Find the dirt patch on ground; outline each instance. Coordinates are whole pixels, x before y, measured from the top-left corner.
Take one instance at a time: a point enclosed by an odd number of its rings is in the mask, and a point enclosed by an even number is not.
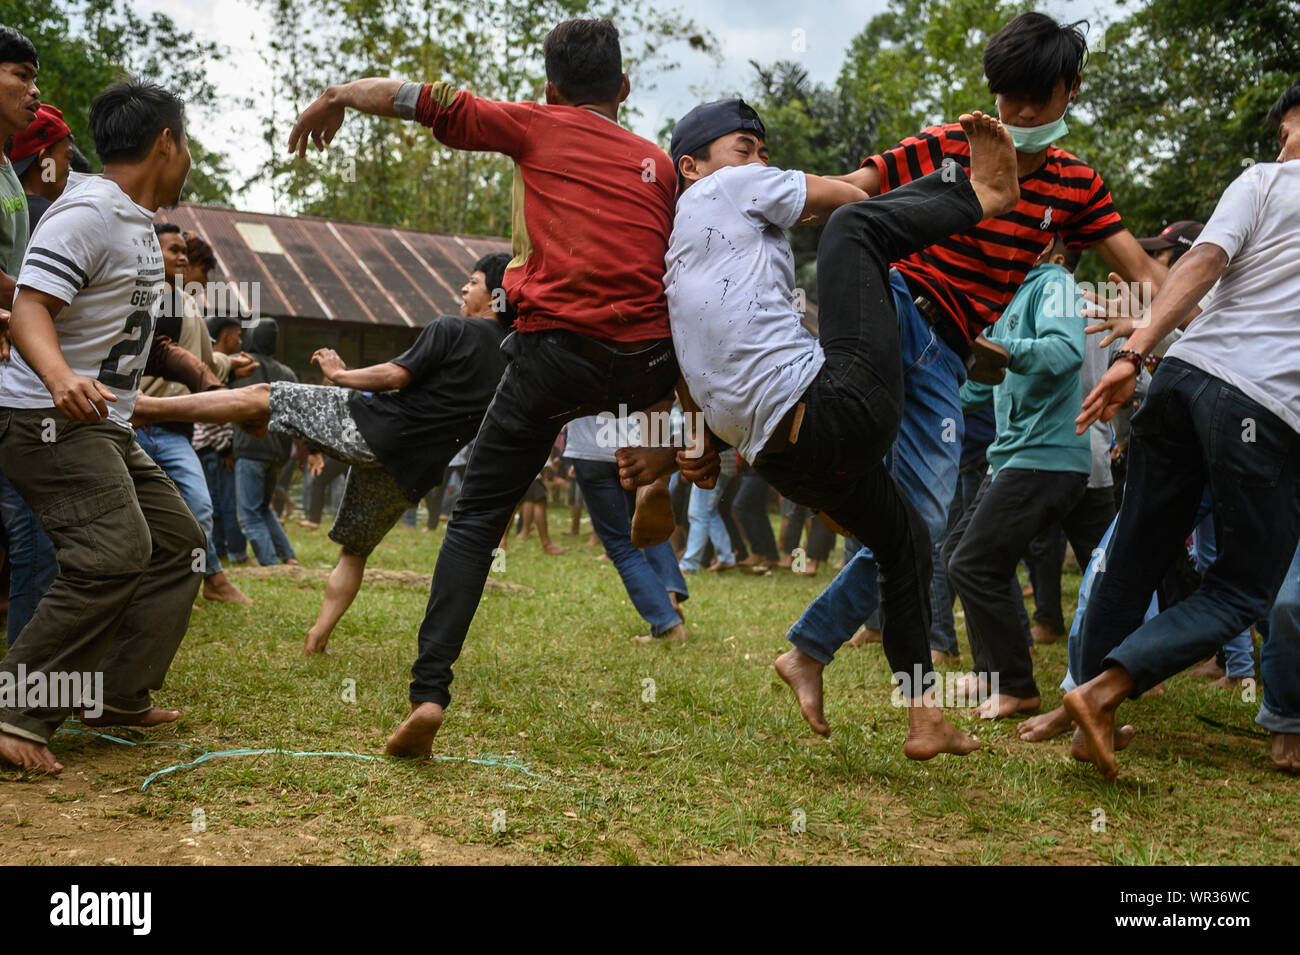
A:
[[[231,578],[307,580],[325,580],[331,571],[324,568],[311,568],[300,565],[281,565],[242,567],[231,567],[226,570]],[[368,584],[379,584],[409,586],[427,589],[432,581],[432,575],[408,571],[400,571],[368,568],[364,572],[364,582]],[[526,591],[531,589],[522,585],[505,582],[489,576],[485,581],[485,590]]]

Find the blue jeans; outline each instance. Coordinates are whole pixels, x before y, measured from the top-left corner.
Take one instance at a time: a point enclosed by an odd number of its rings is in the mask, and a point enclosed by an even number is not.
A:
[[[1193,534],[1193,555],[1198,572],[1204,575],[1216,558],[1215,530],[1208,488],[1200,506],[1205,515],[1199,519]],[[1254,641],[1249,626],[1244,631],[1227,642],[1223,647],[1226,674],[1230,677],[1245,678],[1254,676]]]
[[[886,468],[923,519],[933,541],[942,541],[948,524],[949,508],[956,492],[964,430],[959,390],[966,376],[963,360],[943,341],[917,309],[902,277],[891,269],[890,284],[898,319],[903,371],[903,409],[898,435],[886,457]],[[879,606],[879,584],[875,559],[868,548],[861,548],[790,630],[787,639],[804,653],[827,665],[837,651]]]
[[[1077,680],[1087,681],[1118,665],[1128,673],[1136,696],[1211,654],[1269,611],[1282,587],[1300,538],[1300,435],[1234,386],[1176,358],[1166,358],[1157,369],[1141,409],[1133,416],[1126,490],[1104,576],[1094,592],[1084,624]],[[1150,595],[1191,532],[1207,482],[1211,494],[1219,551],[1198,588],[1189,596],[1143,624]]]
[[[32,616],[41,598],[57,576],[58,568],[54,546],[40,525],[34,513],[4,475],[0,472],[0,518],[8,535],[8,547],[11,566],[11,576],[7,625],[7,645],[11,647]]]
[[[205,577],[223,572],[213,537],[213,505],[203,467],[187,436],[158,426],[134,429],[137,443],[171,479],[203,531],[206,542],[206,554]]]
[[[279,463],[244,458],[236,459],[235,478],[239,527],[247,539],[260,565],[273,565],[295,557],[295,553],[282,526],[270,506],[281,468]]]
[[[220,455],[215,452],[208,452],[199,456],[205,472],[209,493],[213,506],[213,530],[210,538],[218,553],[226,555],[228,562],[241,563],[248,560],[247,542],[239,527],[234,474],[233,469],[228,469],[222,464]]]
[[[681,623],[682,618],[673,607],[667,594],[676,593],[682,600],[688,595],[685,581],[679,569],[670,543],[666,541],[645,550],[636,548],[630,540],[631,526],[630,514],[635,510],[635,493],[623,489],[619,482],[617,465],[613,463],[575,459],[571,462],[595,531],[619,574],[636,610],[650,624],[652,636],[659,636]]]
[[[722,517],[717,508],[718,488],[706,489],[694,486],[690,489],[689,518],[689,530],[686,548],[681,561],[681,569],[685,571],[698,571],[707,543],[712,540],[716,558],[720,564],[734,563],[735,559],[729,535]]]
[[[1268,633],[1261,652],[1261,668],[1264,685],[1263,700],[1256,722],[1272,732],[1293,734],[1300,733],[1300,547],[1298,547],[1270,615]]]

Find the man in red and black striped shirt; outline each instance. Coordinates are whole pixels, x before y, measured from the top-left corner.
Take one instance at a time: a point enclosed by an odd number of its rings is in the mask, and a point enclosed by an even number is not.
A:
[[[1167,270],[1149,258],[1122,222],[1099,175],[1086,163],[1052,143],[1066,132],[1064,116],[1078,94],[1087,53],[1085,36],[1073,25],[1061,25],[1043,14],[1021,14],[992,38],[984,51],[984,69],[1001,118],[1016,142],[1020,201],[1010,213],[984,220],[965,233],[950,236],[895,263],[891,278],[905,367],[903,416],[898,438],[889,455],[889,468],[924,519],[934,542],[942,539],[956,483],[964,430],[958,388],[986,349],[979,333],[998,319],[1052,234],[1061,234],[1071,251],[1094,247],[1122,279],[1158,287]],[[864,547],[787,634],[794,648],[781,657],[783,671],[800,675],[792,685],[805,716],[818,732],[828,731],[821,710],[821,672],[837,650],[879,606],[879,588],[873,556]],[[958,123],[927,128],[863,162],[859,170],[841,177],[874,196],[946,167],[954,178],[969,169],[969,145]]]

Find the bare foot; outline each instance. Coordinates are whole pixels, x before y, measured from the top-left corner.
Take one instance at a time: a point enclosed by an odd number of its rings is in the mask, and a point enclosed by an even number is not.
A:
[[[635,547],[644,548],[655,546],[669,539],[675,528],[670,491],[666,480],[658,480],[648,485],[638,488],[636,495],[636,505],[631,524],[630,538]]]
[[[299,566],[299,561],[294,557],[283,560],[283,564],[290,566]]]
[[[1073,723],[1063,706],[1044,714],[1032,716],[1017,725],[1017,734],[1020,740],[1028,742],[1040,742],[1056,737],[1072,728]]]
[[[1035,644],[1051,644],[1055,643],[1062,638],[1065,634],[1054,626],[1050,624],[1039,622],[1034,622],[1031,627],[1031,632],[1033,640]]]
[[[996,118],[977,110],[959,117],[959,122],[970,144],[970,182],[981,204],[985,218],[1002,215],[1013,210],[1019,199],[1016,151],[1010,135]]]
[[[1162,682],[1141,694],[1140,699],[1144,699],[1153,697],[1164,696],[1166,689],[1164,682]]]
[[[406,758],[425,758],[431,754],[433,740],[437,733],[443,720],[443,708],[435,703],[423,702],[413,704],[409,715],[387,741],[383,751],[388,755]]]
[[[797,648],[793,648],[777,658],[774,665],[779,676],[793,690],[802,714],[814,732],[824,736],[830,736],[830,728],[824,717],[823,706],[822,673],[824,666]]]
[[[1021,698],[1006,694],[999,693],[988,697],[979,706],[975,707],[975,714],[982,719],[1003,719],[1020,712],[1036,712],[1040,705],[1040,697],[1036,696],[1025,698]]]
[[[846,646],[859,647],[869,644],[879,644],[883,643],[883,636],[881,631],[877,629],[868,627],[863,627],[847,642]]]
[[[1277,769],[1288,772],[1300,772],[1300,734],[1289,734],[1272,732],[1270,748],[1272,761]]]
[[[552,542],[548,542],[541,547],[545,553],[553,555],[559,555],[567,552],[568,548],[563,546],[557,545]]]
[[[975,701],[982,700],[987,693],[987,679],[973,672],[968,672],[955,680],[953,684],[953,694],[956,699],[961,700]]]
[[[904,754],[909,759],[920,761],[928,760],[942,753],[964,756],[981,746],[980,740],[964,733],[948,722],[939,707],[912,704],[908,709],[909,724],[907,738],[903,748]]]
[[[679,623],[658,636],[651,634],[633,636],[634,641],[642,643],[673,642],[685,643],[689,639],[685,626]]]
[[[1076,727],[1071,741],[1070,752],[1074,759],[1083,762],[1092,762],[1087,747],[1087,742],[1080,730]],[[1135,734],[1135,730],[1133,726],[1127,724],[1116,729],[1113,736],[1114,751],[1119,752],[1126,748],[1132,740]]]
[[[591,547],[601,546],[601,542],[598,536],[594,531],[589,536],[586,542],[586,546]]]
[[[801,571],[795,571],[796,575],[811,577],[816,576],[819,568],[819,561],[814,558],[807,558],[805,564],[805,569]]]
[[[1216,678],[1224,676],[1226,672],[1224,668],[1218,664],[1216,656],[1211,656],[1186,672],[1189,676]]]
[[[649,485],[670,474],[676,469],[676,459],[677,449],[669,447],[664,448],[650,447],[625,447],[617,449],[616,458],[619,469],[620,480],[624,488],[630,490]]]
[[[306,636],[303,648],[304,655],[332,655],[332,651],[329,650],[327,646],[330,634],[317,634],[314,628],[309,630]]]
[[[296,523],[301,527],[311,530],[315,530],[319,529],[319,523],[306,519],[301,519]]]
[[[149,727],[177,721],[181,714],[179,710],[169,710],[154,707],[139,713],[121,713],[106,711],[97,717],[80,716],[82,723],[88,726],[102,727],[109,726],[126,726]]]
[[[960,654],[931,649],[932,665],[956,665],[960,663]]]
[[[1245,682],[1246,678],[1240,677],[1229,676],[1225,674],[1217,679],[1210,681],[1199,686],[1198,689],[1216,689],[1233,691],[1239,689]]]
[[[1076,757],[1093,763],[1104,779],[1111,782],[1117,777],[1118,769],[1115,753],[1120,748],[1117,743],[1121,736],[1115,725],[1115,712],[1118,706],[1134,689],[1133,682],[1125,670],[1117,666],[1107,669],[1099,676],[1067,693],[1063,700],[1064,707],[1077,727],[1072,752]]]
[[[231,583],[223,571],[205,578],[202,592],[205,599],[238,604],[252,605],[254,601]]]
[[[25,770],[35,770],[48,773],[59,773],[63,768],[46,745],[4,732],[0,732],[0,759]]]

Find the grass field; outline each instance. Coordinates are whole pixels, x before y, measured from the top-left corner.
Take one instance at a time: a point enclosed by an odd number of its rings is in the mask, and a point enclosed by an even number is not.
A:
[[[558,558],[542,555],[535,540],[511,548],[499,579],[524,589],[487,592],[457,670],[453,702],[430,762],[271,755],[218,758],[159,777],[142,793],[145,776],[199,755],[176,745],[127,746],[75,733],[59,733],[52,746],[66,768],[61,777],[0,775],[0,858],[9,863],[464,863],[1199,863],[1300,863],[1300,781],[1274,773],[1253,720],[1257,704],[1176,677],[1164,696],[1129,705],[1126,718],[1140,730],[1113,785],[1069,758],[1064,738],[1038,746],[1019,743],[1012,722],[984,723],[962,712],[954,719],[984,739],[984,748],[970,757],[913,764],[901,755],[906,716],[889,704],[888,670],[879,646],[844,650],[826,675],[830,739],[813,736],[771,667],[788,626],[830,577],[702,575],[690,579],[687,646],[644,646],[627,639],[642,628],[611,564],[580,543]],[[200,603],[158,703],[184,708],[180,723],[131,738],[184,743],[211,751],[252,748],[375,754],[406,711],[406,685],[428,587],[422,582],[368,584],[333,638],[334,656],[309,659],[299,654],[302,637],[317,610],[323,580],[237,574],[237,581],[259,604],[250,608]],[[370,567],[429,574],[441,535],[398,526],[372,558]],[[1064,642],[1038,650],[1036,664],[1045,707],[1057,705],[1066,655]],[[328,568],[335,551],[323,532],[292,528],[290,533],[306,568]],[[1067,578],[1068,615],[1079,578]]]

